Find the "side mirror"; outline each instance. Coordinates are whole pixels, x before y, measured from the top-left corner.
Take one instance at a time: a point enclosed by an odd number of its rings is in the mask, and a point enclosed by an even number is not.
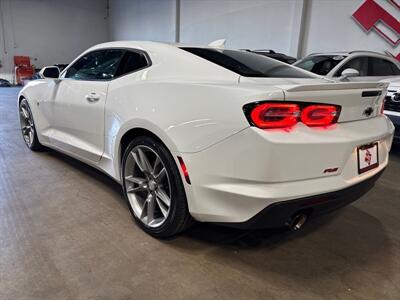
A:
[[[341,78],[342,80],[345,79],[352,77],[356,77],[359,76],[359,71],[355,69],[351,68],[348,68],[344,70],[343,71],[341,74]]]
[[[42,78],[58,79],[60,74],[60,71],[58,67],[54,66],[49,66],[42,68],[40,72],[39,73]]]

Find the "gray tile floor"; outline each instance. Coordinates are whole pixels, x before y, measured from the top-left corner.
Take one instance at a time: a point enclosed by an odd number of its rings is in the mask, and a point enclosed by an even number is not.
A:
[[[332,215],[315,220],[299,233],[260,231],[246,232],[209,225],[197,225],[188,232],[172,240],[160,241],[147,236],[133,223],[118,185],[104,175],[76,161],[55,152],[32,153],[23,144],[17,119],[16,96],[19,89],[4,88],[0,90],[0,299],[248,299],[400,299],[400,145],[393,150],[390,165],[373,190],[357,202]]]

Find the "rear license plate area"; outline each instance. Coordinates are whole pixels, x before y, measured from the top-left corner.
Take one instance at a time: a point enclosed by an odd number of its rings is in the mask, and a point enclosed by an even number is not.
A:
[[[377,142],[370,144],[361,146],[357,148],[358,169],[358,173],[361,174],[366,172],[379,166],[379,158],[378,143]]]

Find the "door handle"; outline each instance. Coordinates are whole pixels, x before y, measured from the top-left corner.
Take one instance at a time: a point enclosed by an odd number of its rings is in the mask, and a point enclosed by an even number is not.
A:
[[[91,103],[96,102],[100,100],[100,96],[95,93],[90,93],[90,94],[85,96],[86,100]]]

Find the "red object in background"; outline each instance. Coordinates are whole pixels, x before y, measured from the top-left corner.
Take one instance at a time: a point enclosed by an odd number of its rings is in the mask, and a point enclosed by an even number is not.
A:
[[[34,67],[31,65],[29,56],[14,56],[15,72],[16,83],[19,85],[22,85],[24,80],[30,79],[34,74]]]
[[[396,40],[392,39],[380,29],[376,25],[381,22],[391,29],[398,36],[400,33],[400,22],[393,16],[381,6],[373,0],[365,0],[363,4],[353,13],[353,17],[360,25],[364,29],[368,32],[374,30],[393,46],[397,46],[400,42],[400,37]],[[391,4],[398,9],[400,9],[400,5],[394,0],[388,0],[390,4]],[[400,60],[400,53],[394,56],[398,60]]]
[[[366,0],[353,15],[353,16],[366,31],[370,31],[372,28],[375,30],[394,46],[399,44],[400,39],[393,40],[383,32],[376,26],[379,22],[383,22],[396,33],[399,34],[400,32],[400,22],[393,16],[382,7],[373,0]]]
[[[29,67],[31,66],[30,61],[30,57],[28,56],[14,56],[14,62],[15,66],[20,66]]]

